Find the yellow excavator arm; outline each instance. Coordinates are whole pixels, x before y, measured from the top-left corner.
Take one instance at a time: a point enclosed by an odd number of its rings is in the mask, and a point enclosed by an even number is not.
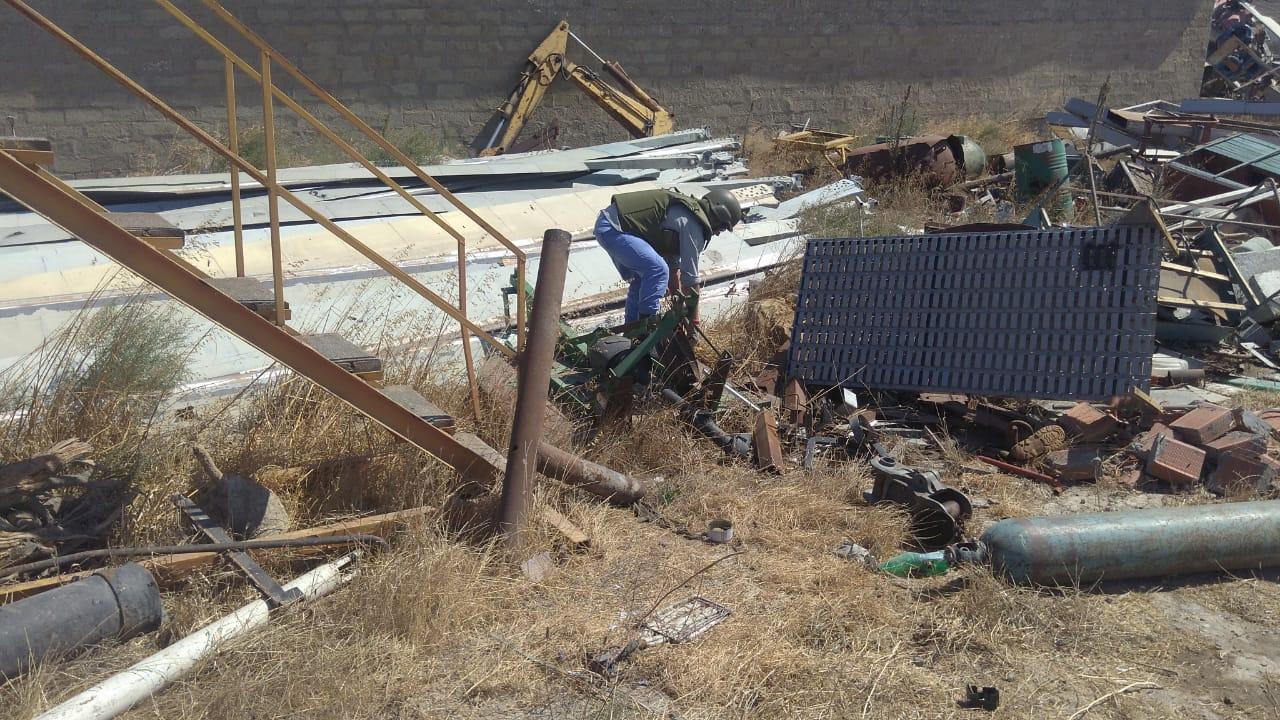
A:
[[[515,88],[486,124],[472,144],[473,150],[480,156],[500,155],[511,147],[526,125],[529,118],[554,80],[562,75],[587,95],[636,138],[668,133],[674,131],[674,116],[634,82],[616,62],[604,61],[571,32],[567,21],[561,21],[528,57],[526,65]],[[592,70],[567,60],[566,54],[570,38],[575,40],[600,61],[604,70],[622,86],[622,90],[615,88]]]

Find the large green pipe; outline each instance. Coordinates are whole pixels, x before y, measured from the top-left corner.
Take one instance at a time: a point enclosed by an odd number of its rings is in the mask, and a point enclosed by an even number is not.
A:
[[[981,538],[990,553],[993,569],[1013,582],[1052,585],[1093,583],[1097,581],[1161,577],[1210,571],[1249,570],[1280,565],[1280,501],[1260,501],[1131,511],[1007,519],[992,525]]]

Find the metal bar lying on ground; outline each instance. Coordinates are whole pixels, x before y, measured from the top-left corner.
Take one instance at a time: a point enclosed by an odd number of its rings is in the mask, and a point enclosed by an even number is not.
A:
[[[68,554],[29,563],[0,568],[0,578],[74,564],[89,559],[108,558],[141,557],[163,555],[177,556],[205,552],[217,555],[226,552],[243,552],[248,550],[282,548],[315,548],[343,544],[372,543],[387,547],[386,541],[375,535],[362,534],[358,535],[329,535],[321,537],[281,538],[165,546],[151,546],[95,549]],[[0,588],[0,595],[8,589]]]
[[[231,550],[226,553],[227,558],[240,569],[247,579],[275,606],[283,605],[299,598],[297,593],[290,595],[285,593],[277,581],[243,550]],[[235,542],[225,529],[215,523],[209,515],[189,498],[179,493],[174,493],[170,500],[186,515],[189,521],[213,543],[229,543]]]
[[[1061,489],[1060,483],[1052,477],[1032,470],[999,460],[981,455],[976,458],[986,464],[1014,475],[1044,483],[1056,489]]]
[[[645,484],[633,478],[555,447],[543,441],[538,447],[537,470],[543,475],[577,487],[618,505],[630,505],[641,499],[647,492]]]
[[[214,653],[231,640],[267,625],[272,614],[267,600],[257,600],[185,637],[157,653],[37,716],[36,720],[107,720],[120,714],[159,691],[194,668],[200,660]],[[312,570],[284,586],[285,590],[299,590],[308,601],[329,594],[353,578],[353,573],[345,571],[359,557],[357,552]]]

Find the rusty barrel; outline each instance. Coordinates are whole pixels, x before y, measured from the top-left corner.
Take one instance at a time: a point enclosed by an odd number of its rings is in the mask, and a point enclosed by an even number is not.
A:
[[[1259,501],[1132,511],[1006,519],[991,526],[981,538],[990,553],[993,569],[1013,582],[1052,585],[1086,584],[1100,581],[1163,577],[1210,571],[1242,571],[1280,565],[1280,501]]]

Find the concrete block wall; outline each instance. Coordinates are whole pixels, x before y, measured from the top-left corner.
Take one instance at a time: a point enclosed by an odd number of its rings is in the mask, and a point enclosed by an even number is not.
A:
[[[678,126],[711,125],[717,132],[742,134],[747,128],[809,119],[818,126],[847,124],[868,113],[881,114],[911,84],[918,112],[933,117],[980,115],[1027,117],[1055,108],[1069,95],[1092,97],[1109,73],[1116,102],[1193,96],[1198,86],[1211,0],[739,0],[651,0],[270,0],[224,0],[226,6],[375,126],[420,128],[459,146],[470,140],[513,85],[527,53],[562,17],[603,56],[616,59],[677,116]],[[6,5],[0,6],[0,118],[12,115],[18,135],[46,135],[56,141],[59,172],[76,176],[151,173],[181,166],[193,144],[182,132]],[[26,0],[184,113],[220,136],[226,127],[221,58],[149,0]],[[623,131],[573,88],[561,85],[548,94],[532,125],[558,119],[565,144],[617,139]],[[257,56],[196,1],[176,3],[254,61]],[[260,125],[260,92],[241,74],[239,81],[242,125]],[[299,124],[287,110],[279,113],[286,140]],[[575,60],[587,62],[585,51],[570,49]]]

